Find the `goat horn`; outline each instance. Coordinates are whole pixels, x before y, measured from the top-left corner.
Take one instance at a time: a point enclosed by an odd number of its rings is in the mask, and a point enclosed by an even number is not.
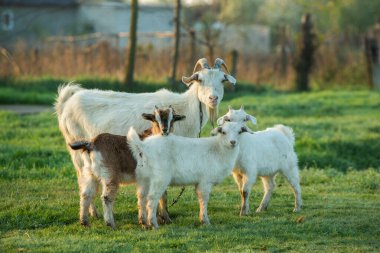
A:
[[[227,74],[231,74],[230,73],[225,63],[222,59],[218,58],[215,61],[213,68],[221,69],[222,65],[224,67],[227,73]]]
[[[206,58],[202,58],[200,59],[199,59],[195,65],[193,72],[193,75],[196,71],[198,66],[201,66],[202,69],[205,68],[209,69],[210,68],[208,64],[208,62]]]

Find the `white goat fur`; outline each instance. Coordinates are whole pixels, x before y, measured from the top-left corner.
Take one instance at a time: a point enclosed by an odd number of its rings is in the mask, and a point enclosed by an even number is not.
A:
[[[231,173],[239,151],[239,144],[240,134],[243,129],[240,123],[233,122],[223,125],[223,134],[214,137],[202,138],[189,138],[172,135],[166,137],[152,136],[142,141],[138,137],[136,132],[132,127],[128,133],[127,138],[133,154],[137,161],[136,174],[138,189],[139,222],[144,223],[148,212],[147,222],[149,226],[158,227],[155,214],[159,198],[166,189],[168,185],[195,185],[200,207],[199,220],[204,224],[209,224],[207,212],[207,207],[210,193],[213,185],[219,183],[227,176]],[[230,142],[235,140],[235,146]]]
[[[233,172],[233,176],[239,188],[241,194],[242,202],[240,215],[247,215],[249,212],[249,198],[252,187],[259,175],[262,180],[264,188],[264,195],[260,205],[256,211],[258,212],[266,210],[275,185],[275,177],[278,172],[282,173],[290,184],[294,192],[295,198],[295,205],[294,212],[300,211],[302,204],[300,181],[298,167],[298,159],[294,149],[295,139],[294,134],[292,129],[283,125],[277,125],[262,131],[258,131],[253,134],[245,132],[241,139],[240,146],[240,152]],[[228,113],[218,119],[218,123],[223,125],[227,121],[244,123],[250,120],[256,124],[256,119],[244,111],[243,107],[239,110],[234,110],[230,107]]]
[[[127,129],[132,126],[142,131],[149,128],[149,122],[142,119],[140,115],[144,112],[153,110],[154,106],[165,107],[171,105],[175,108],[177,113],[186,116],[186,120],[178,123],[174,131],[175,135],[194,137],[200,132],[200,118],[199,105],[200,101],[203,114],[202,128],[207,123],[209,116],[213,121],[216,116],[218,110],[218,106],[223,97],[224,93],[223,81],[227,78],[234,85],[236,80],[219,69],[212,69],[204,68],[197,73],[198,79],[185,84],[191,87],[185,93],[179,94],[163,89],[153,93],[146,93],[134,94],[122,92],[107,91],[103,91],[95,89],[90,90],[81,88],[78,84],[70,83],[59,88],[55,105],[55,109],[58,117],[59,127],[67,143],[82,139],[91,139],[101,133],[109,133],[119,135],[123,135]],[[82,170],[84,164],[80,154],[68,148],[77,173],[79,188],[81,184]],[[90,214],[93,216],[98,216],[95,207],[92,203],[90,206]],[[209,96],[218,97],[216,105],[209,102]],[[85,193],[80,189],[80,195]]]

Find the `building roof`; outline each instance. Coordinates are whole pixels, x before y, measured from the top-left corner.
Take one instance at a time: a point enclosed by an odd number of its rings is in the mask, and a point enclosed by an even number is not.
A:
[[[67,7],[74,6],[78,5],[81,1],[79,0],[0,0],[0,6],[31,6],[35,7],[42,6],[54,6]]]

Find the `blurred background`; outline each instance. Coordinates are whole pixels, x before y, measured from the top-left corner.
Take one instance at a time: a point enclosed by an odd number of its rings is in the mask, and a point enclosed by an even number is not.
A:
[[[136,81],[147,82],[178,81],[182,75],[190,75],[195,62],[201,57],[207,57],[211,62],[217,57],[223,58],[238,81],[257,86],[268,86],[283,90],[297,90],[320,89],[332,87],[347,87],[380,88],[379,52],[380,30],[380,1],[364,0],[240,0],[236,1],[222,0],[119,0],[112,1],[91,0],[0,0],[1,25],[0,34],[0,76],[4,78],[46,76],[68,79],[84,77],[111,77],[132,87]],[[128,77],[128,71],[133,72],[132,77]],[[137,43],[131,47],[134,39]]]
[[[0,0],[0,252],[104,252],[162,252],[219,252],[223,251],[240,252],[380,252],[380,73],[379,54],[380,32],[380,0],[127,0],[121,1],[81,0]],[[111,232],[105,229],[102,219],[94,220],[92,228],[83,230],[78,224],[78,202],[77,177],[52,107],[56,97],[58,86],[73,80],[84,87],[133,92],[152,92],[164,87],[177,91],[188,89],[180,81],[182,76],[191,76],[196,60],[206,56],[211,66],[217,57],[224,59],[231,73],[237,80],[236,88],[227,83],[218,114],[225,115],[229,104],[236,109],[243,105],[246,111],[257,118],[258,126],[249,126],[256,131],[280,123],[292,127],[296,135],[295,149],[299,159],[305,208],[300,215],[291,213],[293,197],[284,177],[277,177],[277,186],[269,210],[263,214],[252,214],[243,219],[238,216],[240,194],[231,177],[215,188],[210,204],[213,226],[201,229],[196,221],[196,196],[190,188],[182,196],[179,204],[169,209],[175,224],[162,227],[159,233],[144,232],[136,223],[136,197],[134,184],[120,189],[115,206],[115,216],[120,228]],[[258,206],[263,190],[261,183],[255,183],[252,208]],[[202,131],[202,136],[208,136],[213,126],[209,122]],[[169,200],[178,195],[180,189],[169,189]],[[96,198],[97,206],[101,207],[100,198]]]

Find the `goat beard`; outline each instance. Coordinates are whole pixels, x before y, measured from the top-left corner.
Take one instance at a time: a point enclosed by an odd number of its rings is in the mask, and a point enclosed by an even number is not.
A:
[[[216,108],[211,108],[207,106],[207,111],[208,117],[212,125],[214,126],[218,116],[218,106],[214,107]]]

